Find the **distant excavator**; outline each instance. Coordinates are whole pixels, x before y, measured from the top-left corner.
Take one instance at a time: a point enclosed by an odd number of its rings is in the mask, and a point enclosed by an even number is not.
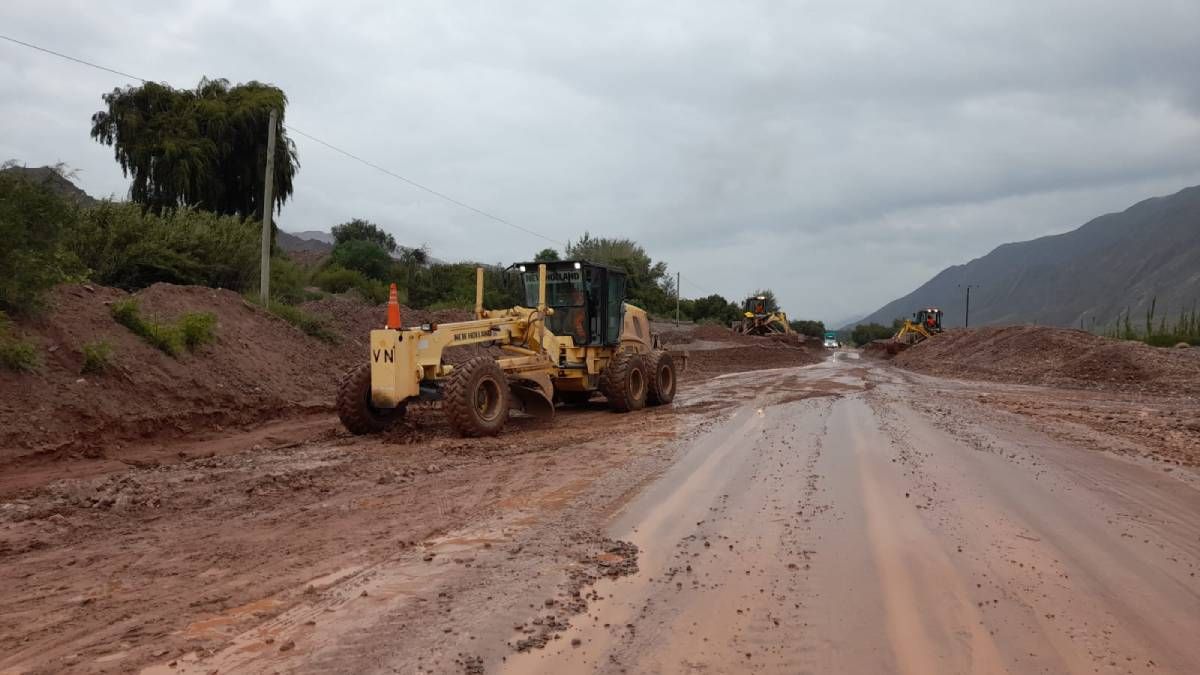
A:
[[[757,336],[776,334],[790,335],[794,333],[788,321],[787,315],[782,311],[769,311],[767,297],[763,295],[757,295],[746,299],[743,305],[743,318],[739,321],[734,321],[731,327],[736,333]]]
[[[914,313],[913,319],[905,319],[904,324],[892,338],[893,343],[901,345],[911,346],[942,332],[942,323],[943,311],[937,308],[924,308]]]

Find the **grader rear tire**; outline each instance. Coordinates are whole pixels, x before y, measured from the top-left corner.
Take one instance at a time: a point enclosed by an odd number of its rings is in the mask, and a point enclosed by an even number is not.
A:
[[[336,402],[337,411],[340,419],[347,430],[356,435],[379,433],[387,430],[404,416],[406,407],[403,403],[394,409],[378,408],[371,403],[371,364],[362,364],[347,372],[340,381]]]
[[[601,389],[608,401],[611,408],[619,412],[627,412],[641,409],[645,407],[648,393],[646,365],[641,355],[630,352],[620,352],[613,357],[601,375]]]
[[[476,357],[461,364],[452,371],[443,389],[444,406],[450,425],[461,435],[467,437],[493,436],[499,434],[507,421],[510,405],[510,393],[507,379],[498,364],[491,357]]]
[[[654,350],[649,356],[647,371],[648,375],[648,389],[647,404],[653,406],[662,405],[671,403],[675,396],[677,384],[677,374],[672,356],[666,350]]]

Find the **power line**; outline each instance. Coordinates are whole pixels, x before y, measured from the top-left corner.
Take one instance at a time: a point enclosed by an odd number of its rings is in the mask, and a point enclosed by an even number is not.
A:
[[[13,43],[46,53],[87,66],[125,77],[145,83],[149,80],[111,68],[68,55],[56,51],[0,34],[0,38]]]
[[[292,125],[284,124],[285,128],[340,154],[414,187],[446,201],[500,223],[557,245],[564,245],[564,242],[553,239],[533,230],[524,227],[421,184],[356,155],[299,129]],[[19,45],[49,54],[83,65],[125,77],[145,83],[150,81],[131,74],[10,37],[0,34],[0,38]]]
[[[284,124],[285,128],[347,157],[401,181],[411,186],[424,191],[456,205],[513,228],[557,245],[565,245],[565,243],[551,238],[480,209],[393,172],[381,166],[353,154],[301,130],[290,124]]]
[[[343,149],[289,124],[283,124],[284,128],[351,159],[413,187],[482,216],[556,245],[566,246],[566,242],[559,241],[476,207],[403,176]],[[150,80],[115,69],[4,35],[0,33],[0,39],[96,69],[114,74],[144,83],[150,82]],[[704,287],[681,274],[681,279],[687,282],[699,291],[705,291]]]

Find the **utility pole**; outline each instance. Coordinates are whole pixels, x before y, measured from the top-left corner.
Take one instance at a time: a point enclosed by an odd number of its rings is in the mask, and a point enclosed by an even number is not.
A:
[[[681,273],[677,271],[676,298],[676,309],[675,316],[677,323],[680,319],[680,287]]]
[[[964,327],[969,327],[970,292],[972,288],[979,288],[979,285],[973,284],[959,284],[958,287],[966,289],[966,298],[964,320]]]
[[[273,180],[276,137],[277,111],[272,109],[270,113],[268,132],[265,174],[265,183],[263,203],[263,219],[261,239],[260,294],[263,305],[269,307],[270,294],[269,289],[273,199]]]

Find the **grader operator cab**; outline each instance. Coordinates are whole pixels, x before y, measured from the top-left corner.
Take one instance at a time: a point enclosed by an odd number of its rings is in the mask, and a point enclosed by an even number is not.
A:
[[[613,409],[623,412],[671,402],[675,394],[679,367],[687,355],[668,352],[651,332],[647,312],[625,302],[626,277],[623,271],[582,261],[518,264],[509,268],[519,274],[527,305],[492,311],[483,307],[483,269],[477,268],[475,320],[403,328],[393,285],[386,328],[370,331],[370,362],[350,370],[340,384],[337,401],[338,414],[346,428],[356,435],[383,431],[404,416],[407,403],[416,400],[439,400],[452,427],[463,436],[495,435],[503,429],[514,401],[524,412],[543,417],[552,417],[556,403],[583,404],[599,391]],[[444,358],[446,350],[469,345],[496,346],[497,355],[476,357],[451,365]]]

